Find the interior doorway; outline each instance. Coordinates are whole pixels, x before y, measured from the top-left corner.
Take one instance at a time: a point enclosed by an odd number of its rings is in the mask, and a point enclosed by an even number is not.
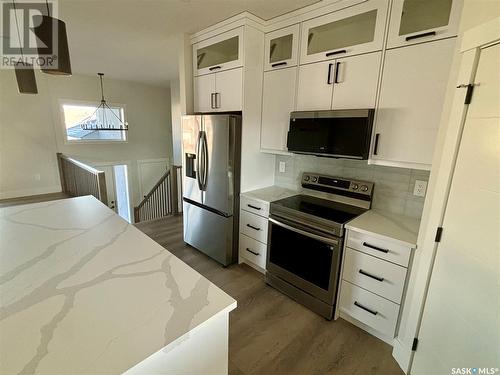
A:
[[[96,168],[105,172],[106,187],[108,199],[108,206],[126,221],[131,222],[132,219],[130,201],[129,185],[128,180],[128,167],[126,164],[112,165],[95,165]]]

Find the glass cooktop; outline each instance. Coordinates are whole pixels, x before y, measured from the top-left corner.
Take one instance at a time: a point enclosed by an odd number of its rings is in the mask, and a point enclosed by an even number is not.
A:
[[[366,209],[354,206],[332,201],[307,195],[296,195],[291,197],[272,202],[271,206],[275,205],[300,212],[306,214],[322,218],[336,223],[343,224],[353,219],[366,211]]]

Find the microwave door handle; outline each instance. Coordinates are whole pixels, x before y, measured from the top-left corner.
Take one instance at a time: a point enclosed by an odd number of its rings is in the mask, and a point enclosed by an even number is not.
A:
[[[270,222],[283,228],[310,238],[333,245],[337,246],[339,243],[337,240],[330,238],[311,233],[305,231],[294,227],[283,223],[276,220],[272,218],[268,218]]]

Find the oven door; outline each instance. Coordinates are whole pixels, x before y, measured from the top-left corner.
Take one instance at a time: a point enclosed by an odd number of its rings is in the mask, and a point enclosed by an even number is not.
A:
[[[340,266],[342,239],[290,221],[279,217],[271,216],[269,220],[267,271],[298,288],[333,306],[337,288]]]

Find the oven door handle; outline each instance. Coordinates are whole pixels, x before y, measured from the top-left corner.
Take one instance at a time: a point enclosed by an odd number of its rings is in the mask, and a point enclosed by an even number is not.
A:
[[[340,242],[336,240],[331,238],[325,237],[311,233],[308,232],[280,222],[272,218],[269,218],[269,221],[274,224],[284,228],[291,231],[319,241],[327,243],[333,245],[338,245],[339,243]]]

